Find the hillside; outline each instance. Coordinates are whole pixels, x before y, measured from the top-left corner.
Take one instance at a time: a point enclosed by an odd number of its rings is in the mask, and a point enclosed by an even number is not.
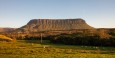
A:
[[[0,41],[11,41],[14,40],[4,35],[0,35]]]
[[[0,28],[0,32],[10,32],[15,30],[17,28]]]

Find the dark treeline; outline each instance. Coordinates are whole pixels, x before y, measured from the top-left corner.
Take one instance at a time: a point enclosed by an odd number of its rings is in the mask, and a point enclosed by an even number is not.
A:
[[[81,45],[94,46],[114,46],[115,48],[115,38],[113,37],[105,38],[101,38],[101,37],[97,35],[89,36],[85,36],[75,33],[77,34],[73,33],[75,34],[63,34],[52,36],[50,36],[42,37],[42,40],[50,40],[51,43],[60,44],[73,45]],[[36,37],[28,36],[28,35],[23,38],[19,37],[20,40],[41,40],[41,37]]]
[[[98,29],[96,30],[79,30],[79,32],[71,33],[72,34],[63,33],[56,35],[54,35],[42,36],[42,40],[50,40],[51,43],[61,44],[74,45],[80,45],[95,46],[114,46],[115,48],[115,31],[113,30],[109,30],[111,31],[104,29]],[[38,34],[4,34],[7,36],[11,38],[14,38],[18,40],[41,40],[41,38],[40,33]]]
[[[69,35],[60,35],[56,36],[50,40],[52,41],[50,42],[61,44],[74,45],[81,45],[94,46],[115,46],[115,38],[111,37],[112,38],[102,38],[98,36],[87,36],[81,37],[83,36],[78,36],[76,35],[75,37],[75,34],[71,35],[73,34]],[[73,37],[73,35],[74,35],[74,36]]]

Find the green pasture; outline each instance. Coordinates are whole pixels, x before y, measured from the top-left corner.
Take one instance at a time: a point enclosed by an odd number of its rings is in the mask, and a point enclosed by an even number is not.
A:
[[[106,47],[90,46],[80,46],[70,45],[54,44],[50,43],[50,41],[46,40],[42,41],[44,42],[42,43],[41,44],[39,40],[17,40],[16,42],[12,42],[0,41],[0,58],[115,58],[115,47]]]

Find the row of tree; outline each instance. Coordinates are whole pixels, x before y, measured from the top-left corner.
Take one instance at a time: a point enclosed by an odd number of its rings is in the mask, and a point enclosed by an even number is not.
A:
[[[52,41],[50,42],[61,44],[74,45],[81,45],[94,46],[115,46],[115,38],[111,37],[112,38],[102,38],[98,36],[87,36],[83,37],[79,36],[75,36],[75,33],[74,35],[73,33],[74,36],[70,35],[60,35],[56,36],[50,40]]]
[[[56,35],[42,36],[42,40],[49,40],[53,43],[63,44],[74,45],[83,45],[98,46],[115,46],[115,31],[113,30],[109,30],[111,31],[104,29],[100,29],[94,30],[96,29],[92,30],[78,30],[74,32],[76,33],[71,32],[70,34],[64,33],[63,34],[61,33],[60,35]],[[40,34],[42,33],[37,33],[31,34],[33,33],[25,34],[21,34],[15,33],[17,34],[13,34],[7,33],[9,34],[3,34],[11,38],[19,40],[41,40],[41,35]]]
[[[73,34],[63,34],[52,36],[50,36],[42,37],[42,40],[50,40],[51,43],[60,44],[73,45],[81,45],[94,46],[115,46],[115,37],[104,37],[104,38],[99,35],[95,34],[97,35],[89,36],[85,35],[84,37],[84,34],[81,34],[75,33]],[[38,37],[26,35],[25,37],[20,37],[16,39],[29,40],[41,40],[41,37]]]

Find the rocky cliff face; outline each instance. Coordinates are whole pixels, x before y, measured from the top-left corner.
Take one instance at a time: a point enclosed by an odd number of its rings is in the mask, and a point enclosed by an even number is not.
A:
[[[94,28],[90,26],[82,19],[35,19],[31,20],[27,23],[28,24],[20,28],[22,31],[31,32],[35,32],[44,31],[48,31],[61,30],[67,30],[80,29],[92,29]]]

